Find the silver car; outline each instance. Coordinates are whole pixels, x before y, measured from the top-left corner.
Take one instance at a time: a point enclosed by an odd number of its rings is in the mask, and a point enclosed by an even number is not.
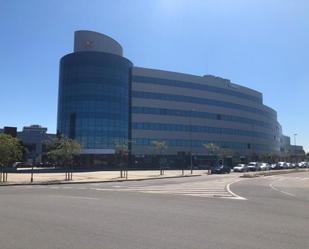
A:
[[[233,171],[236,172],[248,172],[249,170],[246,164],[239,164],[233,168]]]
[[[256,162],[249,162],[248,166],[247,164],[249,171],[259,171],[260,169],[260,163]]]
[[[260,170],[267,171],[265,170],[270,170],[271,168],[270,164],[266,163],[261,163],[260,166]]]

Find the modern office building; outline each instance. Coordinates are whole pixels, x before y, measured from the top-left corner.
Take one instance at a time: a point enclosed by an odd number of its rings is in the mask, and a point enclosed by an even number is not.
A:
[[[297,145],[291,145],[291,141],[290,137],[286,136],[283,135],[281,138],[281,147],[280,149],[281,155],[286,156],[284,155],[289,156],[287,155],[301,156],[305,155],[305,150],[304,152],[303,146]]]
[[[131,74],[133,65],[130,61],[122,56],[122,48],[117,42],[106,36],[95,32],[85,31],[77,31],[75,35],[74,52],[63,57],[60,63],[58,114],[57,131],[66,136],[75,139],[83,145],[83,154],[96,155],[113,154],[115,149],[115,144],[123,143],[129,140],[131,128],[130,130]]]
[[[143,155],[156,153],[152,145],[152,141],[165,141],[168,147],[162,152],[167,155],[175,155],[180,152],[191,153],[198,155],[206,154],[204,144],[213,143],[222,148],[237,152],[241,155],[249,155],[267,152],[280,153],[282,138],[282,130],[277,118],[277,112],[264,104],[262,93],[234,83],[229,80],[209,75],[200,76],[145,68],[133,66],[132,62],[123,56],[122,48],[119,43],[107,36],[96,32],[88,31],[75,31],[74,52],[64,56],[60,62],[58,113],[57,129],[60,134],[75,139],[83,145],[83,155],[100,156],[114,154],[116,145],[120,143],[128,143],[133,155]]]

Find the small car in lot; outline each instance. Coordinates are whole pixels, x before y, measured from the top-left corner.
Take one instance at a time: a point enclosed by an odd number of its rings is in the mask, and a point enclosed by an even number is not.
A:
[[[309,165],[307,162],[303,161],[304,162],[301,162],[297,164],[299,168],[307,168]]]
[[[271,168],[270,164],[266,163],[261,163],[260,166],[260,170],[267,171],[265,170],[270,170]]]
[[[259,171],[260,169],[260,164],[257,162],[249,162],[249,164],[247,166],[250,172],[251,171]]]
[[[278,162],[277,165],[276,169],[287,169],[288,167],[287,163],[285,162]]]
[[[293,168],[292,167],[292,163],[286,163],[287,167],[287,169]]]
[[[249,170],[246,164],[239,164],[234,167],[233,168],[233,172],[248,172]]]
[[[211,168],[211,174],[219,174],[230,173],[231,171],[230,167],[229,167],[225,165],[217,165]]]
[[[270,165],[271,169],[272,170],[273,170],[277,168],[277,164],[275,163],[273,163]]]
[[[32,167],[32,163],[28,162],[17,162],[13,163],[12,167],[15,168],[23,168]]]

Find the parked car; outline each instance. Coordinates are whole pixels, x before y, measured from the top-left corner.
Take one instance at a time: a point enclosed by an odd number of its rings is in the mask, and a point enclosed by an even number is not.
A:
[[[296,165],[300,168],[307,168],[309,165],[307,162],[304,161],[299,163]]]
[[[13,163],[12,167],[15,168],[25,168],[30,167],[33,165],[31,163],[27,162],[16,162],[14,163]]]
[[[230,173],[231,170],[230,167],[229,167],[225,165],[217,165],[211,168],[211,174],[217,174]]]
[[[286,162],[278,162],[277,164],[277,168],[275,169],[287,169],[288,166]]]
[[[277,168],[277,163],[274,163],[270,165],[271,169],[273,170]]]
[[[270,170],[271,168],[270,164],[266,163],[261,163],[259,167],[260,167],[260,170],[267,171],[265,170]]]
[[[246,164],[239,164],[237,165],[233,168],[234,173],[235,172],[248,172],[249,170]]]
[[[256,162],[249,162],[249,164],[247,166],[250,172],[251,171],[259,171],[260,169],[260,163]]]
[[[286,163],[288,169],[293,168],[293,164],[288,162],[289,163]]]
[[[13,168],[17,168],[21,163],[22,165],[22,162],[14,162],[12,166]]]

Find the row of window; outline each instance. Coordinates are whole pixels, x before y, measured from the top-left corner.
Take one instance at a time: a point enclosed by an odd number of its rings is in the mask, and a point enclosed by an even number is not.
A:
[[[109,125],[113,122],[101,122],[96,120],[91,122],[92,121],[84,120],[77,120],[75,123],[73,128],[77,130],[81,130],[88,131],[92,130],[101,131],[123,131],[128,130],[128,122],[118,122],[114,125]],[[62,120],[58,127],[65,129],[69,127],[70,127],[70,121],[69,119],[67,120]]]
[[[176,139],[164,139],[168,147],[186,147],[188,150],[190,147],[197,148],[203,148],[205,144],[213,143],[224,149],[244,150],[265,151],[269,151],[274,150],[274,146],[269,145],[265,144],[254,144],[249,142],[247,143],[236,142],[220,141],[198,140]],[[91,137],[82,135],[78,135],[75,139],[81,143],[84,149],[90,148],[99,149],[106,148],[115,149],[118,144],[123,143],[123,141],[127,141],[126,137]],[[132,146],[136,145],[141,146],[153,146],[153,142],[159,140],[152,138],[132,138]]]
[[[128,104],[128,98],[121,97],[117,95],[118,96],[111,96],[101,93],[97,94],[79,95],[67,95],[62,97],[61,101],[67,102],[71,102],[75,101],[76,102],[83,101],[87,101],[91,100],[93,101],[102,102],[99,104],[103,106],[104,102]]]
[[[235,142],[221,141],[198,140],[194,140],[178,139],[164,139],[168,147],[185,147],[190,148],[191,146],[195,148],[203,148],[204,144],[214,143],[215,144],[221,148],[227,149],[244,150],[265,151],[269,151],[274,150],[274,147],[270,145],[246,143]],[[150,138],[134,138],[133,141],[134,141],[133,145],[152,146],[153,141],[158,141],[158,139]]]
[[[110,124],[109,120],[111,120],[111,122],[115,122],[116,124],[122,121],[128,123],[128,111],[123,113],[117,112],[77,112],[77,120],[78,120],[91,123],[91,122],[95,123],[96,122],[99,124],[105,125],[109,125]],[[70,109],[66,112],[63,112],[63,116],[69,117],[70,113],[75,110]]]
[[[138,113],[147,114],[158,115],[175,116],[200,118],[217,120],[221,120],[240,123],[255,125],[267,128],[273,128],[273,125],[262,121],[235,116],[229,115],[204,112],[193,111],[172,109],[160,108],[134,106],[133,108],[132,106],[132,113]]]
[[[101,138],[120,137],[127,137],[128,135],[128,134],[127,130],[110,130],[112,129],[106,130],[88,129],[76,129],[76,132],[77,136],[86,136],[89,138],[94,137]]]
[[[62,123],[59,127],[61,131],[65,134],[69,134],[70,130],[70,129],[74,131],[75,136],[82,135],[91,137],[92,136],[96,137],[97,136],[103,137],[114,136],[126,136],[128,133],[128,126],[109,127],[105,126],[85,126],[78,126],[74,127],[66,125],[68,123]]]
[[[170,131],[185,132],[206,133],[224,135],[242,136],[253,137],[268,139],[275,139],[275,137],[269,134],[264,133],[260,132],[251,131],[243,130],[228,128],[213,127],[203,126],[190,125],[174,124],[152,123],[145,123],[147,122],[140,123],[136,123],[136,122],[131,124],[133,129],[142,130],[151,130]]]
[[[264,110],[259,109],[252,107],[242,105],[223,101],[210,99],[187,96],[168,94],[158,93],[148,92],[136,91],[132,91],[132,97],[138,98],[149,99],[165,100],[170,101],[184,102],[209,105],[226,108],[245,111],[258,114],[264,116],[272,118],[275,118],[273,114]]]
[[[65,76],[62,78],[68,82],[64,85],[68,87],[77,85],[94,84],[98,84],[103,85],[103,84],[110,87],[128,87],[129,80],[128,75],[122,75],[122,77],[113,78],[109,77],[104,77],[100,75],[96,75],[86,74],[82,72],[81,71],[80,75],[74,75],[73,73],[71,77]]]
[[[76,136],[76,140],[81,144],[83,149],[115,149],[117,145],[118,144],[122,144],[123,142],[128,140],[124,137],[92,137],[81,135],[78,136]]]
[[[93,83],[94,82],[98,79],[110,78],[111,79],[117,84],[116,80],[119,80],[123,82],[117,82],[121,84],[126,80],[124,79],[128,79],[128,72],[126,69],[125,71],[117,68],[103,66],[85,65],[74,65],[64,69],[62,72],[61,76],[65,79],[71,81],[68,83],[76,82],[73,80],[81,81],[91,79],[93,79]],[[111,82],[106,82],[109,83]]]
[[[65,95],[102,95],[103,92],[105,96],[128,96],[128,87],[110,86],[105,85],[104,82],[96,83],[95,84],[91,83],[84,82],[80,84],[69,85],[63,86],[62,90],[62,94]]]
[[[243,98],[249,100],[260,103],[262,103],[262,99],[258,97],[252,95],[246,94],[228,89],[207,85],[197,83],[181,81],[177,80],[165,79],[149,77],[133,75],[133,82],[145,83],[161,85],[177,87],[190,89],[194,89],[206,91],[211,92],[218,93],[235,97]]]
[[[59,106],[59,112],[61,112],[64,116],[68,115],[73,112],[80,113],[84,113],[88,112],[95,113],[116,113],[124,115],[124,117],[128,116],[128,105],[123,103],[113,103],[101,101],[81,101],[79,102],[63,102],[61,106]]]

